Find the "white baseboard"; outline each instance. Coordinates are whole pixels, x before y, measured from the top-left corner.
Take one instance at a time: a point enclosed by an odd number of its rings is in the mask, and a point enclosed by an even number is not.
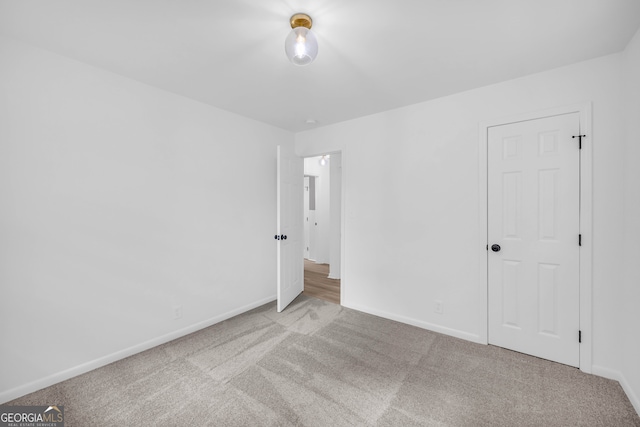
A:
[[[619,382],[630,401],[633,406],[638,414],[640,415],[640,400],[638,396],[626,380],[623,375],[619,381]]]
[[[596,365],[592,365],[592,374],[595,375],[614,380],[619,381],[622,376],[621,372],[611,369]]]
[[[273,301],[277,298],[274,295],[267,298],[259,300],[228,312],[194,324],[116,352],[104,356],[69,369],[59,372],[53,374],[43,378],[14,388],[9,390],[0,392],[0,404],[16,399],[20,397],[93,370],[176,339],[205,328]]]
[[[640,400],[638,396],[629,384],[623,374],[619,371],[614,370],[596,365],[592,365],[592,374],[613,380],[618,381],[633,406],[638,414],[640,414]]]
[[[440,333],[476,343],[485,344],[478,335],[442,326],[395,314],[386,312],[368,307],[362,306],[355,304],[343,303],[342,306],[384,318],[396,321],[432,331]]]

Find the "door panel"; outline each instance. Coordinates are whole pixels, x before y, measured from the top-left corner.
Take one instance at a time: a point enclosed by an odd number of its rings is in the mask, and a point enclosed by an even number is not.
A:
[[[573,366],[579,366],[579,248],[578,244],[579,226],[580,159],[577,139],[571,137],[579,133],[579,116],[575,113],[527,121],[489,128],[488,144],[488,225],[489,343]],[[497,253],[490,249],[493,244],[501,245]]]
[[[303,279],[303,246],[304,242],[303,229],[303,159],[296,157],[292,147],[277,146],[277,153],[277,288],[277,311],[280,312],[302,292],[304,284]]]

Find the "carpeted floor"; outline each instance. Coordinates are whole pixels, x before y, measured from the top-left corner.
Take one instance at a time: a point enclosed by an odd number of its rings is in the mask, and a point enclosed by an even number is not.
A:
[[[10,402],[15,405],[64,404],[66,426],[368,426],[640,426],[640,419],[617,382],[585,374],[576,369],[495,347],[475,344],[362,313],[302,295],[280,315],[271,303],[198,332]]]

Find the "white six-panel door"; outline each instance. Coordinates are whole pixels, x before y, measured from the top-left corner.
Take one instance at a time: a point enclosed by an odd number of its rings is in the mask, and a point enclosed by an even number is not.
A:
[[[304,285],[303,243],[304,245],[303,226],[303,159],[297,157],[293,151],[293,147],[277,146],[277,230],[276,235],[277,243],[277,311],[281,312],[289,304],[303,291]]]
[[[489,128],[488,143],[488,343],[573,366],[579,366],[579,246],[580,160],[578,139],[571,137],[579,134],[579,115],[573,113],[493,127]]]

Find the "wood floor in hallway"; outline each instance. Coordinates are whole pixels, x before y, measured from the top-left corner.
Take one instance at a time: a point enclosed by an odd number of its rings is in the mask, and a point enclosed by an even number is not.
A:
[[[328,279],[329,269],[329,264],[316,264],[316,263],[305,258],[304,263],[304,294],[308,296],[314,297],[337,304],[340,304],[340,279]]]

